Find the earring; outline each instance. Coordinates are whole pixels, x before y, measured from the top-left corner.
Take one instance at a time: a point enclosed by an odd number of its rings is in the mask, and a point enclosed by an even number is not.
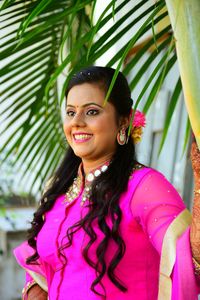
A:
[[[124,145],[126,142],[126,133],[125,128],[123,128],[118,132],[117,136],[117,140],[119,145]]]

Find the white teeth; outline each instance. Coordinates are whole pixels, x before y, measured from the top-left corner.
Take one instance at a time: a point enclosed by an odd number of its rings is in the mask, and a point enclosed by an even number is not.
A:
[[[77,140],[81,140],[86,139],[91,137],[91,135],[81,134],[79,135],[74,135],[75,139]]]

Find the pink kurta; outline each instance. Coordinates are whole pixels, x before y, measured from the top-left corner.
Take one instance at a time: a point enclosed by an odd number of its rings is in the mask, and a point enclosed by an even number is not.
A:
[[[102,282],[106,291],[107,300],[163,300],[167,299],[180,300],[197,300],[198,285],[194,274],[191,257],[189,234],[189,229],[184,227],[175,245],[173,269],[165,286],[165,275],[163,276],[160,264],[162,253],[169,254],[166,263],[168,269],[168,261],[173,259],[171,242],[163,242],[167,232],[171,230],[171,226],[185,211],[184,203],[172,185],[166,180],[162,174],[148,167],[135,171],[129,181],[127,191],[122,194],[120,200],[120,205],[122,212],[122,220],[120,224],[120,231],[126,246],[126,252],[116,269],[115,273],[127,289],[125,293],[121,291],[108,279],[107,274],[103,277]],[[37,267],[25,264],[25,258],[31,248],[25,244],[15,249],[15,254],[19,263],[28,271],[30,270],[41,275],[47,279],[49,300],[96,300],[104,298],[93,293],[89,288],[96,277],[95,272],[85,261],[82,255],[82,250],[88,241],[88,237],[83,230],[79,230],[74,236],[72,246],[63,250],[63,254],[67,257],[67,262],[63,268],[64,259],[58,255],[57,245],[64,245],[66,241],[66,230],[77,221],[87,212],[87,208],[80,205],[83,190],[81,190],[79,196],[70,204],[63,203],[64,195],[59,196],[52,210],[46,213],[45,222],[37,238],[37,248],[40,256],[41,270],[36,269]],[[90,258],[96,261],[96,247],[103,235],[97,225],[93,225],[98,238],[89,251]],[[111,240],[106,255],[106,263],[109,263],[117,249],[115,243]],[[159,285],[168,288],[172,293],[166,296],[165,291],[159,291]],[[96,288],[100,293],[105,293],[99,284]],[[161,261],[165,268],[165,256]],[[107,221],[109,227],[111,223],[109,217]],[[177,226],[182,226],[180,221]],[[29,276],[35,274],[30,272]],[[187,281],[188,286],[184,286]],[[182,264],[184,260],[184,269]]]

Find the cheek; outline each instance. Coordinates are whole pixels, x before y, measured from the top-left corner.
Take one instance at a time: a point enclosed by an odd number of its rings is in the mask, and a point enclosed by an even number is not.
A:
[[[106,122],[107,121],[102,122],[104,121],[101,122],[101,127],[100,125],[99,131],[102,135],[102,138],[103,136],[105,140],[111,141],[115,140],[118,132],[118,128],[116,123],[113,121],[110,120],[110,119]]]
[[[117,132],[118,130],[118,126],[117,121],[115,115],[114,115],[110,113],[108,115],[108,113],[105,115],[101,115],[96,122],[96,129],[97,127],[99,131],[106,132]]]
[[[66,121],[63,125],[63,130],[66,137],[67,138],[71,137],[70,136],[70,127],[68,123]]]

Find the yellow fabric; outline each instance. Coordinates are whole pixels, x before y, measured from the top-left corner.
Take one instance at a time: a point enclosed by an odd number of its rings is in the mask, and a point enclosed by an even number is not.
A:
[[[171,300],[172,292],[172,285],[171,276],[176,257],[176,243],[178,239],[185,231],[191,223],[191,221],[192,217],[190,212],[186,209],[180,213],[169,226],[164,237],[163,242],[161,254],[160,267],[159,283],[159,287],[158,300]]]
[[[26,270],[35,281],[44,291],[48,292],[47,281],[46,283],[46,278],[39,274],[35,272],[31,271],[27,269]]]

